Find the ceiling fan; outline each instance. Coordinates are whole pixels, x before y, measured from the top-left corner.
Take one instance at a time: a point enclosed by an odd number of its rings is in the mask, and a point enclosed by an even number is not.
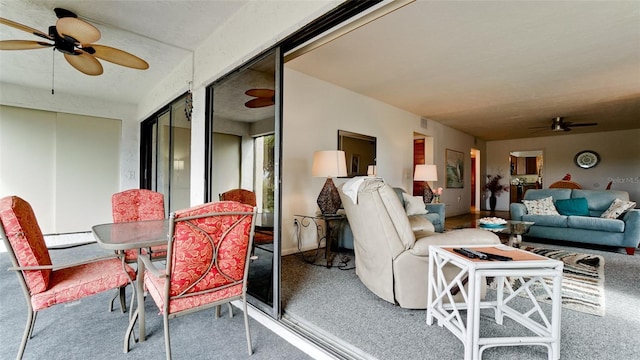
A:
[[[574,127],[595,126],[599,123],[576,123],[564,121],[564,118],[560,117],[554,117],[552,121],[550,129],[554,132],[565,131],[571,131],[571,128]],[[548,128],[547,126],[541,126],[539,127],[532,127],[529,129]]]
[[[100,31],[92,25],[82,20],[78,19],[76,13],[60,8],[55,8],[54,12],[58,18],[54,26],[49,26],[48,34],[22,24],[0,17],[0,23],[24,31],[53,42],[25,40],[6,40],[0,41],[0,50],[27,50],[53,47],[64,54],[65,59],[76,69],[85,74],[95,76],[103,73],[103,68],[98,58],[118,65],[143,70],[148,69],[149,65],[146,61],[125,51],[103,45],[93,44],[101,38]]]
[[[249,108],[258,108],[270,106],[275,104],[275,91],[270,89],[250,89],[245,92],[246,95],[254,97],[254,99],[250,100],[245,103],[245,106]]]

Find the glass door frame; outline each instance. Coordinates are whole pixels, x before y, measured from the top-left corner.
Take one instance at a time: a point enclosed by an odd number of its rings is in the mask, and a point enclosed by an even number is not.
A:
[[[165,197],[165,216],[167,216],[171,208],[172,201],[171,197],[172,181],[174,174],[174,165],[173,161],[168,161],[168,175],[167,193],[157,189],[157,182],[159,171],[154,155],[160,154],[158,131],[158,127],[161,117],[167,114],[169,115],[169,128],[173,130],[174,122],[172,112],[172,108],[177,102],[186,97],[187,91],[174,99],[143,121],[140,123],[140,178],[139,185],[141,189],[147,189],[162,192]],[[169,159],[173,159],[174,147],[174,138],[172,130],[169,136]],[[153,183],[155,178],[156,184]]]
[[[275,319],[281,319],[281,290],[280,285],[281,263],[281,223],[280,208],[282,203],[280,190],[281,184],[282,138],[282,107],[283,61],[282,50],[278,45],[265,51],[246,62],[240,67],[230,72],[206,87],[205,128],[205,161],[204,202],[218,201],[218,195],[213,192],[211,188],[214,168],[212,152],[213,146],[212,142],[214,109],[214,87],[224,82],[230,77],[246,69],[269,56],[274,56],[275,61],[274,70],[274,137],[274,199],[273,222],[273,254],[271,290],[272,294],[272,304],[270,305],[257,298],[247,294],[251,304]]]

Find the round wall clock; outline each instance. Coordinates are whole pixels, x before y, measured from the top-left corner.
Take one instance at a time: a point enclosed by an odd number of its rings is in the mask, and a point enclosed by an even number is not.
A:
[[[594,151],[587,150],[577,153],[574,159],[575,162],[578,167],[586,169],[591,168],[596,166],[600,160],[599,154]]]

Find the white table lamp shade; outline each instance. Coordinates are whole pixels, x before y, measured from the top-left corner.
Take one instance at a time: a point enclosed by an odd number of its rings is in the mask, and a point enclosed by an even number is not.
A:
[[[414,181],[437,181],[437,169],[436,165],[417,164],[415,170],[414,177]]]
[[[345,152],[340,150],[327,150],[323,151],[316,151],[314,154],[312,166],[312,176],[317,177],[332,177],[347,176],[347,172],[345,156]]]
[[[426,181],[437,181],[437,169],[436,165],[418,164],[415,168],[414,177],[414,181],[424,181],[423,195],[423,199],[426,204],[431,203],[433,199],[433,192],[429,185]]]

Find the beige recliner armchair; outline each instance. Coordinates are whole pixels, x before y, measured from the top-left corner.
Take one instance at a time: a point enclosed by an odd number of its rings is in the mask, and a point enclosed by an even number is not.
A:
[[[343,184],[340,188],[340,194],[346,214],[354,235],[354,244],[356,273],[365,286],[384,300],[399,304],[402,308],[427,309],[428,256],[429,245],[444,245],[501,244],[498,236],[488,231],[477,229],[464,229],[441,233],[434,232],[433,225],[423,217],[413,217],[411,222],[394,190],[381,179],[366,179],[359,187],[356,193],[347,190],[348,196],[343,190],[350,182]]]

